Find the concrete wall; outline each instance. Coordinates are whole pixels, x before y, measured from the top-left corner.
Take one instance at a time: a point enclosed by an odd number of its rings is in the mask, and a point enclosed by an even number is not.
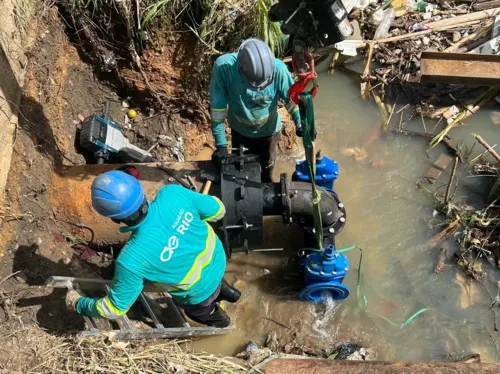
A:
[[[0,115],[0,204],[3,200],[7,177],[10,167],[18,113],[17,109],[21,97],[24,78],[24,69],[27,60],[24,51],[27,41],[28,30],[35,6],[37,0],[0,0]]]

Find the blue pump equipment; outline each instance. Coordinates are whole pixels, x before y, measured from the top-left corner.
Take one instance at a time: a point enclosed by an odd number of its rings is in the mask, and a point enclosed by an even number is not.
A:
[[[349,288],[342,283],[349,270],[349,262],[346,256],[336,251],[334,244],[328,244],[324,250],[303,250],[310,253],[303,257],[299,263],[304,272],[305,287],[301,291],[299,295],[301,300],[307,301],[320,302],[330,298],[334,300],[343,300],[349,296]],[[339,177],[339,168],[337,162],[321,155],[320,151],[316,156],[316,176],[315,181],[316,185],[335,195],[337,194],[333,191],[334,182]],[[310,182],[308,170],[308,165],[306,160],[298,161],[292,179],[297,181]]]

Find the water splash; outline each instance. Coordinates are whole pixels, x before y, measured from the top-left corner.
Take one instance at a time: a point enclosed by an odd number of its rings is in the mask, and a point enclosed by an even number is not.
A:
[[[336,303],[328,290],[323,290],[321,293],[321,298],[322,302],[317,304],[311,304],[309,308],[312,316],[314,317],[314,321],[312,325],[313,330],[323,339],[327,340],[329,342],[334,343],[337,330],[335,327],[335,331],[332,335],[332,326],[336,317],[336,313],[340,306],[340,303]]]

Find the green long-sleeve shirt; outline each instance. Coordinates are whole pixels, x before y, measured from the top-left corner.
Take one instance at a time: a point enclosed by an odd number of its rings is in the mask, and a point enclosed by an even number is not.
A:
[[[248,88],[247,84],[238,69],[237,53],[222,55],[216,60],[212,72],[210,86],[211,124],[216,146],[227,145],[224,124],[226,117],[230,127],[242,135],[252,138],[267,137],[281,130],[281,121],[278,111],[278,100],[283,100],[296,125],[300,124],[300,113],[298,107],[289,101],[288,90],[293,83],[293,79],[285,64],[281,60],[275,59],[273,83],[261,91],[254,91]]]
[[[82,297],[78,302],[76,308],[78,313],[91,316],[115,319],[125,314],[138,297],[146,281],[156,283],[167,290],[178,303],[186,305],[192,305],[202,302],[215,292],[223,277],[226,265],[225,253],[222,244],[208,223],[221,219],[225,212],[224,206],[220,200],[214,197],[197,193],[177,185],[168,185],[160,189],[154,201],[150,203],[146,218],[136,226],[121,228],[122,232],[131,231],[132,235],[122,250],[116,262],[115,275],[107,297],[99,298]]]

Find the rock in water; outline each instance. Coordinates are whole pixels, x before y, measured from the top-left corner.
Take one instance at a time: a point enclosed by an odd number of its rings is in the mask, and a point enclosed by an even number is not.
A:
[[[491,121],[496,125],[500,125],[500,112],[498,111],[492,111],[490,114]]]
[[[361,161],[365,160],[368,156],[368,154],[364,148],[360,148],[356,147],[354,148],[348,148],[343,151],[344,156],[348,157],[352,157],[357,161]]]

